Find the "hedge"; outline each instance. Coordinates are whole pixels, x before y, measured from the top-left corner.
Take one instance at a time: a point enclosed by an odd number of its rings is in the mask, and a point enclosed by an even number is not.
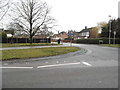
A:
[[[109,42],[109,39],[107,38],[100,38],[96,39],[79,39],[78,38],[77,43],[86,44],[100,44],[100,43],[104,44],[108,44]],[[116,44],[120,44],[120,39],[117,38],[115,41]],[[110,40],[111,40],[111,44],[113,44],[114,40],[113,38],[111,39]],[[104,42],[101,42],[102,41]]]

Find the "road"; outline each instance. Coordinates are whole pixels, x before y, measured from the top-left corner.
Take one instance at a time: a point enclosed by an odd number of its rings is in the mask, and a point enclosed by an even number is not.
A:
[[[64,55],[55,56],[42,58],[37,58],[22,60],[17,60],[2,62],[2,87],[5,88],[117,88],[118,86],[118,48],[105,47],[94,45],[77,44],[73,44],[71,45],[75,46],[82,48],[82,51],[79,51],[77,52]],[[71,44],[66,43],[65,45],[69,45]]]

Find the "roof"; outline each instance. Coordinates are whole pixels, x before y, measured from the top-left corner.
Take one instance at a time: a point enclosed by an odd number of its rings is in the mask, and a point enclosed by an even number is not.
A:
[[[89,32],[93,29],[91,28],[87,28],[82,30],[81,29],[80,33],[83,32]]]

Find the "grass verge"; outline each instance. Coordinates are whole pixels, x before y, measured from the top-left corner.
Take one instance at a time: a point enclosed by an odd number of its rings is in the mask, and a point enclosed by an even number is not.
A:
[[[29,46],[46,46],[55,45],[59,45],[61,44],[57,44],[45,43],[31,43],[33,44],[27,43],[12,43],[14,44],[7,43],[3,43],[2,46],[3,48],[8,47],[16,47]]]
[[[120,47],[120,44],[109,44],[111,45],[107,44],[101,44],[102,46],[113,47]]]
[[[3,50],[2,53],[2,60],[6,60],[17,59],[21,59],[34,58],[41,57],[52,56],[56,55],[65,54],[70,52],[74,52],[80,50],[80,48],[76,47],[51,47],[47,48],[39,48],[25,49],[11,50]]]

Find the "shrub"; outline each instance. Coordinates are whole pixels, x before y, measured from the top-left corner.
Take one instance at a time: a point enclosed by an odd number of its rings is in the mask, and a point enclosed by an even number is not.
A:
[[[77,43],[88,44],[99,44],[100,42],[98,41],[102,40],[103,42],[103,44],[108,44],[109,43],[109,39],[107,38],[99,38],[97,39],[79,39],[78,38]],[[116,44],[120,44],[120,39],[117,38],[115,41]],[[111,42],[112,45],[114,40],[114,39],[112,37]]]
[[[4,32],[0,32],[0,37],[5,38],[7,38],[7,34]]]

